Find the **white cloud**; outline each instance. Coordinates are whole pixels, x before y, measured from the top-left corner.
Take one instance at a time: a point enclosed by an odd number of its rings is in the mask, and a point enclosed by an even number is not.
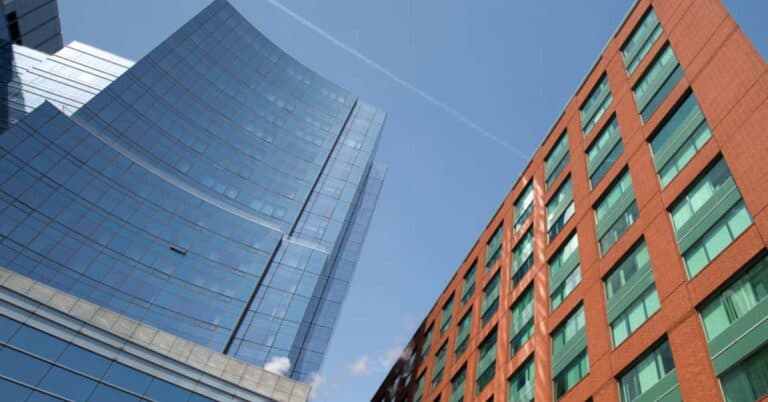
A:
[[[367,355],[365,355],[351,363],[347,364],[347,368],[350,373],[355,376],[360,376],[369,373],[369,359]]]
[[[311,388],[310,393],[310,399],[314,399],[317,398],[320,390],[320,387],[326,382],[325,378],[318,373],[310,373],[310,384],[309,384]]]
[[[291,360],[287,357],[274,357],[264,365],[264,370],[283,376],[287,374],[290,369],[291,365]]]

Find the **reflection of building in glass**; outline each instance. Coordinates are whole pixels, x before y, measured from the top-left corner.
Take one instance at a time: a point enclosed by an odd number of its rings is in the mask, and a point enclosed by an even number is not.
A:
[[[609,401],[755,401],[768,395],[768,282],[766,160],[768,153],[768,93],[766,64],[721,4],[714,2],[637,1],[570,102],[413,337],[407,350],[419,350],[396,363],[374,396],[373,401]]]
[[[217,0],[136,63],[76,42],[50,55],[18,45],[6,46],[6,69],[5,125],[12,125],[0,138],[0,266],[118,314],[256,366],[283,360],[291,364],[285,375],[307,382],[319,369],[349,285],[386,171],[372,163],[386,114],[301,65],[265,38],[226,1]]]

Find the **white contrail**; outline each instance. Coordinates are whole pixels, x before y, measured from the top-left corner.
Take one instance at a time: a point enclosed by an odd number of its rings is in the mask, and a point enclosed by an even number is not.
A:
[[[363,61],[365,63],[429,102],[445,111],[457,119],[461,121],[480,134],[506,148],[522,159],[527,160],[528,156],[519,149],[480,126],[465,115],[447,104],[407,81],[401,78],[389,70],[333,36],[329,33],[288,8],[276,0],[264,0],[285,13],[309,29],[315,32],[335,45]]]

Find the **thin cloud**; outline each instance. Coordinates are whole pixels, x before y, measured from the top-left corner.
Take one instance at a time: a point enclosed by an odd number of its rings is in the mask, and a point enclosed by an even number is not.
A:
[[[367,374],[370,370],[369,363],[369,359],[367,355],[365,355],[351,363],[347,365],[347,369],[349,373],[355,376],[361,376]]]
[[[357,50],[338,39],[326,31],[295,12],[276,0],[264,0],[280,10],[307,28],[316,33],[341,49],[356,57],[369,66],[383,74],[406,89],[422,98],[441,109],[468,126],[476,132],[502,146],[524,160],[528,159],[527,155],[519,149],[501,138],[482,127],[467,116],[446,103],[440,100],[406,80],[400,77],[382,65],[369,58]]]

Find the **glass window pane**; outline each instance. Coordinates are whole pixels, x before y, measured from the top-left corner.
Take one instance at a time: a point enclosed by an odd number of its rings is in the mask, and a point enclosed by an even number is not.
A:
[[[59,363],[68,367],[97,378],[101,378],[109,367],[111,363],[110,360],[74,345],[70,344],[58,360]]]
[[[19,348],[45,358],[55,361],[67,345],[64,341],[42,332],[27,326],[22,326],[16,333],[9,343]]]
[[[160,401],[185,401],[189,398],[190,394],[188,390],[181,388],[162,380],[154,379],[147,392],[145,395],[153,399]]]
[[[84,401],[91,393],[96,386],[96,382],[84,377],[58,367],[53,367],[39,386],[41,388],[63,397],[77,401]]]
[[[100,402],[104,401],[115,402],[135,402],[139,401],[139,398],[132,395],[108,386],[104,384],[99,384],[91,395],[88,400],[90,402]]]
[[[151,377],[144,373],[116,362],[114,362],[104,378],[105,381],[139,394],[144,394],[152,379]]]
[[[7,380],[0,378],[0,394],[5,400],[10,401],[24,401],[29,396],[32,391],[31,389],[25,387]]]
[[[37,385],[50,368],[50,364],[6,347],[0,350],[0,374],[4,375],[30,385]]]

